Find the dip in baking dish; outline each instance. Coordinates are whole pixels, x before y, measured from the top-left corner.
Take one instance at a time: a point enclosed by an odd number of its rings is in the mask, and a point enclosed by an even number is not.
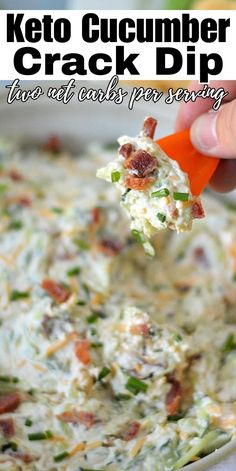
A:
[[[203,198],[208,218],[194,222],[192,231],[177,235],[171,231],[161,231],[153,242],[158,248],[156,257],[151,260],[144,256],[142,247],[130,234],[125,214],[118,204],[115,188],[94,176],[96,168],[104,167],[112,158],[111,152],[95,144],[77,159],[61,151],[56,140],[49,142],[44,150],[25,151],[6,141],[1,141],[0,162],[1,166],[0,183],[1,198],[0,243],[0,471],[46,471],[121,470],[174,471],[219,447],[234,437],[236,429],[236,327],[235,319],[236,218],[233,212],[209,197]]]

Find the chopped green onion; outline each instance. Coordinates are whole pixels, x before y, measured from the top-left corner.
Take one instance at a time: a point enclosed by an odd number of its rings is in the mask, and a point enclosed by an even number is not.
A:
[[[63,213],[63,209],[59,207],[54,207],[50,209],[56,214],[62,214]]]
[[[232,279],[232,281],[236,282],[236,273],[234,273]]]
[[[54,462],[60,462],[62,461],[69,456],[69,452],[65,451],[63,452],[62,452],[59,454],[55,456],[54,457]]]
[[[72,277],[80,274],[81,269],[79,268],[81,267],[75,267],[71,268],[71,269],[67,271],[67,275],[68,277]]]
[[[109,368],[105,367],[103,367],[98,376],[98,380],[100,381],[104,378],[109,374],[110,374],[111,370]]]
[[[87,245],[87,242],[82,239],[76,238],[74,240],[75,245],[80,249],[83,250],[88,250],[90,247],[88,243]]]
[[[129,400],[131,399],[131,395],[125,394],[121,394],[123,393],[115,395],[115,399],[119,401],[125,400],[123,401]]]
[[[48,431],[43,432],[39,432],[28,434],[28,439],[31,441],[43,440],[48,439],[53,437],[53,436],[52,432],[48,430]]]
[[[118,171],[113,171],[111,174],[111,179],[112,183],[118,182],[120,179],[120,172]]]
[[[23,225],[22,221],[18,220],[12,220],[9,225],[8,228],[10,230],[20,230],[23,226]]]
[[[103,343],[101,342],[92,342],[91,345],[91,347],[96,348],[102,348],[103,347]]]
[[[97,330],[95,328],[91,327],[90,332],[92,336],[95,336],[97,334]]]
[[[83,300],[79,300],[77,303],[77,305],[81,306],[85,306],[86,304],[87,303]]]
[[[157,216],[159,220],[163,223],[165,222],[166,218],[166,216],[165,215],[161,213],[157,213]]]
[[[11,301],[15,301],[21,299],[25,299],[29,298],[30,295],[29,292],[20,291],[16,290],[13,290],[11,293],[10,299]]]
[[[2,452],[3,452],[10,448],[12,451],[16,452],[18,448],[18,445],[14,442],[10,442],[8,443],[7,443],[3,445],[2,446],[1,448]]]
[[[25,426],[30,427],[31,427],[33,423],[31,419],[27,418],[25,421]]]
[[[2,375],[0,375],[0,382],[11,383],[17,383],[19,382],[19,378],[15,377],[8,376]]]
[[[146,241],[145,240],[143,233],[135,229],[134,228],[131,232],[132,234],[139,243],[142,244]]]
[[[126,384],[126,389],[133,393],[135,395],[136,395],[140,392],[146,392],[148,388],[148,385],[142,381],[134,377],[129,377],[129,378]]]
[[[90,324],[95,323],[98,319],[99,316],[95,313],[92,313],[91,315],[87,317],[87,322]]]
[[[234,336],[234,334],[229,334],[226,339],[226,340],[223,345],[221,350],[225,353],[229,352],[233,350],[236,350],[236,344]]]
[[[188,201],[189,197],[189,193],[174,192],[173,195],[174,200],[179,201],[177,200],[182,201]]]
[[[163,188],[163,189],[158,190],[151,193],[151,197],[156,198],[154,197],[160,198],[168,196],[170,193],[168,189],[167,188]]]

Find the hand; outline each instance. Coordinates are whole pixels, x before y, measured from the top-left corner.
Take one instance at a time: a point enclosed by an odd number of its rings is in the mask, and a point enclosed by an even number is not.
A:
[[[191,141],[196,148],[204,154],[211,156],[216,156],[222,158],[210,182],[210,186],[215,190],[221,192],[226,192],[236,188],[236,81],[211,81],[210,86],[216,88],[222,87],[229,93],[225,99],[224,103],[217,112],[212,111],[213,100],[199,98],[194,102],[182,103],[178,115],[176,123],[176,132],[187,128],[191,128]],[[196,82],[191,82],[189,90],[198,90],[203,87]]]

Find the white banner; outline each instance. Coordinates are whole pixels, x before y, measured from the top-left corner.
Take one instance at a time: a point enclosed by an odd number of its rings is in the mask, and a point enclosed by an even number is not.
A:
[[[46,10],[30,11],[0,11],[0,80],[13,80],[17,78],[27,80],[69,79],[108,80],[115,75],[127,80],[184,79],[196,79],[205,83],[212,79],[229,80],[236,79],[235,49],[236,45],[236,11],[209,11],[139,10],[55,11]]]

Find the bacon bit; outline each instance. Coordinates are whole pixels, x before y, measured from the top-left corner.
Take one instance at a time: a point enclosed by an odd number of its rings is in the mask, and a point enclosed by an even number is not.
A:
[[[42,289],[46,291],[58,304],[61,304],[67,301],[71,294],[69,289],[61,284],[54,281],[55,280],[49,279],[44,279],[41,285]]]
[[[9,171],[9,176],[12,180],[16,182],[20,182],[20,181],[24,180],[24,178],[21,173],[17,170],[15,169],[13,169]]]
[[[169,381],[171,383],[171,387],[166,397],[166,398],[165,402],[168,415],[173,415],[177,413],[179,409],[181,400],[182,398],[182,388],[180,382],[174,378],[170,378]]]
[[[122,437],[123,440],[125,441],[129,441],[136,437],[139,431],[140,427],[140,423],[136,421],[133,421],[129,426],[127,430]]]
[[[150,336],[149,335],[149,328],[147,324],[143,323],[144,324],[136,324],[130,327],[130,333],[132,333],[134,335],[142,335],[146,337]]]
[[[0,396],[0,414],[3,414],[7,412],[11,412],[15,410],[19,406],[21,401],[20,394],[17,392],[13,392],[2,396]]]
[[[25,196],[20,196],[22,197],[19,197],[16,201],[17,204],[23,207],[31,207],[32,202],[29,197]]]
[[[144,191],[147,189],[154,183],[155,179],[151,177],[139,178],[140,177],[129,176],[131,175],[127,176],[124,183],[126,188],[140,191]]]
[[[133,171],[134,174],[139,177],[144,177],[148,175],[154,171],[157,167],[157,160],[153,157],[147,152],[144,150],[140,149],[133,153],[132,153],[130,157],[125,161],[124,166],[126,168]]]
[[[12,418],[8,418],[4,419],[0,419],[0,429],[2,432],[5,438],[9,438],[13,436],[15,432],[14,423]]]
[[[94,207],[92,210],[92,222],[97,225],[99,225],[101,221],[101,211],[98,207]]]
[[[104,254],[108,256],[114,256],[120,253],[121,252],[123,247],[122,246],[118,241],[108,239],[104,239],[100,241],[98,245],[99,246],[99,250]]]
[[[142,128],[143,134],[143,136],[148,137],[152,139],[153,139],[155,131],[157,124],[157,120],[152,117],[146,117],[143,124],[143,130]]]
[[[133,150],[133,147],[131,143],[126,143],[128,144],[124,144],[120,147],[118,152],[126,159],[130,156]]]
[[[43,147],[43,149],[45,152],[49,152],[54,154],[58,154],[61,150],[61,145],[60,141],[58,137],[54,135],[50,136],[49,136],[46,142]]]
[[[204,210],[202,205],[199,199],[196,199],[192,205],[192,211],[191,209],[192,214],[192,216],[194,219],[198,219],[206,217],[205,216]]]
[[[79,424],[80,423],[87,427],[85,428],[90,428],[94,425],[96,418],[94,414],[87,412],[79,411],[75,411],[77,410],[73,409],[70,411],[66,411],[56,417],[63,422],[75,424]]]
[[[75,345],[75,354],[78,359],[85,365],[89,365],[91,363],[91,359],[89,351],[90,347],[90,343],[89,341],[85,339],[86,340],[78,340]]]

